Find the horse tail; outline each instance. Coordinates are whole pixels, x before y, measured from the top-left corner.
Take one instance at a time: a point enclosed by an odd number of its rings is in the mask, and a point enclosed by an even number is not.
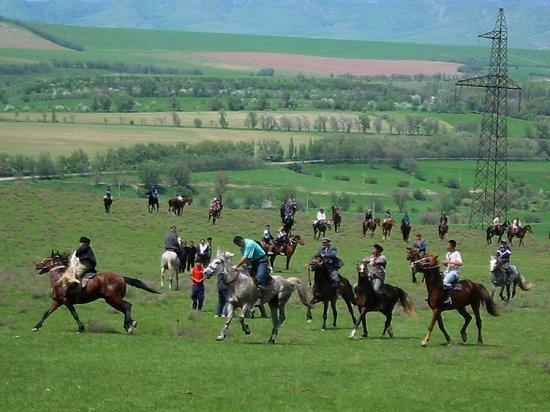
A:
[[[405,291],[400,288],[396,287],[400,303],[403,308],[406,315],[412,318],[416,318],[416,312],[408,295]]]
[[[293,288],[293,289],[297,290],[298,294],[299,294],[300,300],[304,305],[310,309],[314,309],[314,306],[310,304],[308,299],[307,296],[307,289],[304,284],[299,278],[295,277],[291,277],[287,279],[287,280]]]
[[[477,288],[478,294],[482,303],[485,303],[488,313],[493,316],[498,316],[499,314],[496,305],[491,296],[487,290],[484,286],[484,285],[477,283]]]
[[[526,281],[525,277],[523,275],[519,275],[519,285],[522,291],[528,291],[533,287],[532,283]]]
[[[134,287],[147,291],[151,293],[159,294],[161,293],[147,286],[145,283],[138,279],[124,276],[126,277],[123,277],[126,283],[127,284]]]

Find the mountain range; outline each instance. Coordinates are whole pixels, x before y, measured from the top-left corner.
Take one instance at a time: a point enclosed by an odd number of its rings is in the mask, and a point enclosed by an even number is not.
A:
[[[510,48],[550,49],[550,0],[544,0],[0,0],[0,15],[31,22],[63,24],[80,26],[136,28],[184,31],[270,35],[320,38],[463,45],[478,45],[477,35],[493,30],[499,9],[504,7],[508,31]]]

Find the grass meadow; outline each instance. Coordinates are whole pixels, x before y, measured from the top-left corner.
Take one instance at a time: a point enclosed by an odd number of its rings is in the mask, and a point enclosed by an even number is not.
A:
[[[348,340],[352,322],[340,301],[338,328],[321,331],[321,307],[315,307],[313,323],[305,323],[305,309],[293,295],[276,345],[267,345],[271,322],[265,319],[251,319],[252,334],[246,337],[235,322],[225,343],[215,341],[224,319],[213,318],[216,299],[215,282],[208,281],[204,312],[191,311],[190,282],[182,276],[180,292],[163,290],[161,296],[130,288],[128,295],[138,327],[133,336],[127,336],[122,327],[122,316],[102,302],[76,307],[88,330],[78,335],[71,314],[63,307],[52,315],[38,334],[30,331],[49,304],[49,284],[46,275],[37,275],[33,265],[53,249],[72,250],[81,234],[90,237],[99,262],[98,268],[138,278],[159,289],[159,266],[164,234],[173,223],[177,225],[184,240],[213,236],[215,248],[237,252],[231,241],[235,233],[258,239],[264,224],[278,225],[277,211],[226,210],[216,226],[207,224],[207,209],[194,204],[179,217],[170,216],[163,207],[161,213],[148,214],[144,198],[116,197],[111,214],[105,214],[99,194],[45,189],[22,182],[0,185],[0,231],[3,246],[0,250],[0,364],[4,365],[0,381],[0,401],[3,410],[244,410],[412,410],[543,410],[547,407],[550,364],[548,317],[549,311],[548,272],[550,244],[546,236],[528,234],[525,248],[514,247],[512,260],[534,286],[530,292],[521,291],[509,305],[499,303],[500,317],[491,317],[482,309],[484,346],[475,346],[475,324],[469,327],[469,343],[458,343],[461,318],[456,312],[443,314],[447,328],[456,343],[448,348],[441,333],[435,329],[429,347],[419,347],[430,315],[425,302],[425,286],[411,283],[404,248],[397,233],[383,244],[389,261],[387,281],[406,290],[415,304],[417,319],[408,319],[396,308],[393,321],[395,338],[379,338],[384,323],[380,314],[369,314],[369,339]],[[495,247],[486,245],[483,233],[451,226],[449,235],[457,240],[465,262],[463,276],[489,286],[488,260]],[[369,253],[373,241],[380,241],[379,231],[372,240],[361,238],[360,219],[345,215],[341,233],[329,233],[346,263],[341,274],[355,281],[354,262]],[[288,271],[283,271],[283,261],[277,258],[274,269],[285,277],[297,276],[307,283],[308,275],[303,265],[321,245],[312,239],[310,223],[314,213],[298,212],[296,233],[304,235],[307,244],[298,248]],[[437,240],[436,227],[414,225],[413,232],[422,231],[431,252],[444,254],[445,244]]]

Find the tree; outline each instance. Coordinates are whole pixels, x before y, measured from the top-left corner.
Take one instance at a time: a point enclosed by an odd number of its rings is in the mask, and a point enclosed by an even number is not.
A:
[[[181,161],[176,163],[175,163],[170,167],[169,171],[169,175],[173,182],[174,186],[186,186],[190,184],[192,171],[187,162]]]
[[[255,129],[258,124],[258,117],[256,113],[252,111],[249,111],[247,115],[244,122],[245,127],[246,127],[250,129]]]
[[[178,112],[174,111],[173,110],[172,115],[173,125],[176,127],[180,127],[181,125],[181,120],[178,114]]]
[[[49,153],[44,152],[39,154],[36,170],[37,174],[42,177],[47,177],[47,178],[55,176],[57,173],[57,169],[55,164]]]
[[[400,212],[404,212],[405,208],[405,203],[406,201],[411,199],[412,197],[412,191],[409,189],[397,188],[399,189],[394,189],[391,194],[392,198],[395,202],[397,205]]]
[[[221,171],[216,176],[214,183],[214,187],[215,193],[224,196],[227,190],[227,186],[229,182],[229,178],[225,172]]]
[[[286,156],[290,159],[293,159],[295,156],[295,148],[294,144],[293,137],[291,136],[288,149],[288,156]]]
[[[179,111],[181,110],[181,106],[180,102],[178,98],[174,93],[170,98],[169,101],[169,106],[172,111]]]
[[[219,113],[220,117],[219,121],[220,127],[224,128],[228,128],[229,127],[229,123],[226,119],[226,114],[224,110],[220,110]]]
[[[366,114],[361,114],[360,116],[359,114],[358,121],[359,129],[361,133],[367,133],[367,130],[370,129],[370,120],[368,115]]]
[[[147,187],[149,187],[152,185],[157,185],[160,181],[160,168],[158,163],[152,160],[147,160],[139,165],[137,169],[138,169],[138,175],[141,183]]]
[[[259,139],[257,143],[256,157],[263,160],[274,161],[279,161],[283,160],[284,156],[284,151],[279,141],[270,139]]]
[[[116,96],[115,101],[116,111],[121,112],[130,112],[134,109],[135,103],[135,99],[127,93],[121,92]]]

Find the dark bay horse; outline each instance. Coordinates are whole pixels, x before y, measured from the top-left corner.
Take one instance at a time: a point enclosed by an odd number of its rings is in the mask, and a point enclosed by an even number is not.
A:
[[[151,213],[155,211],[158,212],[159,210],[159,200],[157,196],[155,196],[149,191],[148,193],[147,191],[148,199],[148,211]]]
[[[447,222],[440,222],[438,228],[438,232],[439,240],[444,240],[447,233],[448,233],[448,229],[449,227]]]
[[[386,221],[385,221],[382,223],[383,239],[390,239],[391,233],[391,231],[395,222],[396,221],[392,218],[390,218]]]
[[[339,207],[336,207],[332,206],[332,221],[334,226],[334,230],[337,234],[340,229],[341,224],[342,220],[341,211]]]
[[[209,208],[209,214],[208,219],[209,223],[211,220],[213,224],[216,224],[216,220],[220,218],[221,216],[221,207],[215,205],[211,205]]]
[[[282,223],[286,233],[290,236],[293,227],[295,222],[295,215],[297,206],[295,203],[290,205],[283,203],[280,207],[280,214]]]
[[[406,292],[397,287],[384,283],[382,287],[384,303],[384,310],[380,309],[377,297],[371,283],[368,278],[367,270],[367,265],[363,262],[357,263],[358,282],[354,289],[357,305],[359,309],[359,316],[349,337],[351,339],[355,338],[360,323],[363,323],[363,338],[368,336],[366,316],[367,312],[377,311],[383,314],[386,318],[384,328],[382,333],[383,337],[387,332],[389,337],[393,337],[393,332],[391,324],[393,310],[398,301],[400,303],[408,317],[415,317],[416,313]]]
[[[295,235],[291,237],[289,242],[284,249],[281,244],[274,243],[271,249],[272,255],[270,255],[270,264],[273,269],[275,259],[278,255],[282,255],[286,256],[286,270],[288,270],[290,261],[292,257],[295,252],[298,245],[305,245],[305,241],[301,237],[300,235]],[[262,247],[264,251],[269,252],[269,247],[263,242],[259,242]]]
[[[328,305],[331,305],[333,316],[333,327],[337,328],[337,319],[336,296],[335,291],[328,274],[323,264],[323,259],[319,257],[311,260],[307,266],[314,271],[314,281],[312,290],[313,294],[310,304],[312,306],[319,302],[323,302],[323,319],[322,330],[326,329]],[[353,307],[356,303],[353,289],[349,281],[344,277],[339,274],[340,284],[340,294],[345,303],[352,318],[353,324],[356,325],[356,320]],[[309,323],[312,319],[311,310],[309,307],[306,314]]]
[[[193,200],[192,197],[186,196],[180,198],[176,197],[169,199],[168,204],[169,206],[168,211],[173,213],[175,215],[181,215],[186,204],[191,205]]]
[[[363,236],[364,238],[366,235],[367,231],[371,231],[371,238],[372,238],[376,229],[376,227],[380,225],[380,218],[376,218],[370,221],[364,220],[362,224]]]
[[[484,303],[489,314],[493,316],[498,316],[498,312],[495,304],[489,293],[483,285],[469,280],[460,280],[454,285],[454,289],[452,293],[452,304],[444,304],[445,292],[440,271],[440,264],[436,256],[426,253],[423,258],[416,260],[412,260],[412,256],[407,257],[411,260],[411,267],[413,270],[413,283],[416,283],[416,279],[415,272],[423,272],[428,295],[427,303],[432,310],[432,318],[428,326],[427,332],[421,344],[423,347],[427,346],[431,336],[433,328],[436,322],[444,336],[448,345],[452,345],[452,340],[445,329],[442,316],[442,312],[448,310],[457,310],[463,317],[465,322],[460,332],[463,342],[467,342],[467,328],[472,318],[466,309],[469,304],[475,315],[478,332],[477,344],[482,344],[482,321],[480,315],[480,306]]]
[[[499,295],[502,300],[507,302],[515,296],[517,285],[524,291],[528,291],[532,288],[532,284],[525,279],[523,275],[521,275],[515,266],[510,265],[511,271],[513,273],[506,275],[503,261],[492,254],[490,261],[491,280],[493,285],[491,295],[493,299],[497,288],[497,287],[501,287]],[[507,294],[506,299],[504,296],[504,291],[505,287]],[[510,293],[510,286],[513,285],[512,293]]]
[[[505,234],[510,224],[508,220],[501,225],[499,225],[495,227],[495,225],[491,225],[487,227],[486,232],[486,236],[487,244],[491,244],[492,242],[492,237],[494,236],[498,236],[498,242],[502,241],[502,236]]]
[[[410,223],[402,222],[400,228],[402,234],[403,242],[404,243],[408,243],[411,230],[411,226]]]
[[[48,309],[32,330],[39,331],[46,319],[60,306],[66,306],[77,323],[79,333],[85,329],[75,308],[75,304],[83,304],[92,302],[98,299],[104,299],[107,304],[124,314],[124,328],[129,335],[138,324],[132,319],[131,312],[132,304],[124,300],[128,284],[151,293],[160,293],[148,287],[148,286],[138,279],[123,276],[108,272],[97,273],[94,277],[89,278],[85,287],[80,284],[73,286],[67,286],[57,283],[67,269],[68,258],[58,252],[52,252],[51,256],[44,259],[36,265],[36,270],[41,274],[49,272],[50,283],[52,287],[52,301]]]
[[[110,213],[110,209],[113,202],[113,201],[112,197],[106,196],[105,195],[103,199],[105,211],[106,213]]]
[[[533,233],[530,225],[527,225],[516,231],[515,232],[512,226],[508,230],[508,234],[507,234],[510,244],[512,244],[512,241],[515,237],[520,239],[519,244],[519,246],[524,246],[524,238],[527,232],[529,232]]]
[[[315,221],[312,225],[313,229],[313,235],[314,239],[319,239],[322,237],[320,236],[325,237],[325,234],[327,229],[331,230],[331,222],[327,220],[323,220],[319,221]]]

